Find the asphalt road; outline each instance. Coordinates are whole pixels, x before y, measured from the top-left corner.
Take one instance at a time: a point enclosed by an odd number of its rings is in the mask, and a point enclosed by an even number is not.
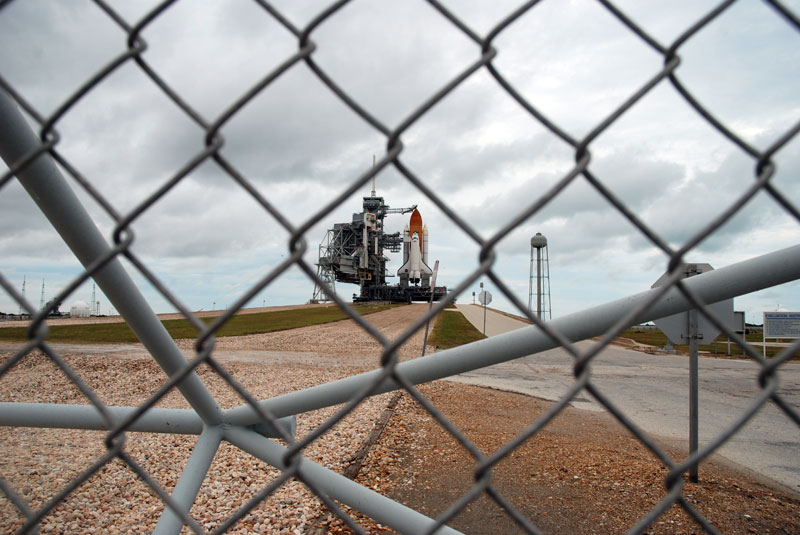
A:
[[[679,355],[652,355],[613,346],[604,349],[592,362],[592,383],[638,426],[651,435],[688,443],[689,403],[688,357]],[[775,403],[769,402],[735,435],[717,451],[720,455],[782,485],[795,492],[800,492],[800,429]],[[701,448],[727,428],[752,405],[759,392],[757,381],[759,367],[751,361],[700,357],[699,368],[699,442]],[[563,350],[555,349],[461,375],[452,379],[465,383],[487,386],[518,392],[549,400],[558,400],[573,382],[572,359]],[[800,363],[795,361],[782,365],[779,375],[781,399],[800,412]],[[526,326],[523,322],[486,309],[486,332],[489,337]],[[482,332],[484,323],[483,308],[477,305],[458,305],[458,309]],[[578,408],[600,411],[605,410],[584,390],[571,403]],[[592,342],[585,341],[577,344],[580,349],[587,349]]]

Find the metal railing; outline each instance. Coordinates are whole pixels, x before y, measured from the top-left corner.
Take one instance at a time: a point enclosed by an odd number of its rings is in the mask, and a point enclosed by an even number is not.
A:
[[[332,3],[301,29],[266,1],[255,3],[297,40],[297,50],[214,118],[205,117],[172,88],[150,63],[143,32],[176,2],[165,2],[133,23],[99,0],[97,6],[126,36],[118,56],[90,77],[51,114],[42,116],[6,78],[0,78],[0,154],[10,169],[0,179],[0,196],[8,182],[17,178],[85,268],[44,310],[36,310],[0,272],[0,286],[30,314],[29,340],[0,366],[0,379],[37,350],[43,352],[91,402],[88,406],[0,402],[0,425],[107,430],[104,453],[39,508],[32,507],[9,481],[0,477],[0,489],[24,519],[18,532],[35,533],[44,517],[106,465],[116,459],[127,465],[166,504],[155,533],[179,533],[184,525],[197,534],[206,531],[191,514],[192,504],[223,441],[278,469],[281,474],[212,531],[222,533],[291,479],[299,480],[356,533],[365,531],[338,503],[345,504],[398,531],[409,533],[454,532],[445,525],[477,496],[484,492],[529,533],[540,531],[490,484],[492,467],[558,415],[575,396],[586,390],[668,468],[665,497],[630,530],[639,534],[676,503],[710,533],[717,530],[683,495],[683,477],[745,425],[764,404],[772,402],[800,427],[800,415],[778,394],[777,379],[782,365],[800,348],[799,342],[768,361],[710,313],[707,304],[800,278],[800,247],[795,246],[682,281],[680,270],[685,256],[740,211],[758,192],[768,195],[792,218],[800,223],[798,208],[772,180],[776,172],[775,156],[799,133],[797,122],[763,151],[753,146],[715,117],[679,76],[681,47],[735,3],[721,2],[669,44],[662,44],[609,1],[598,2],[648,48],[663,57],[663,67],[581,138],[574,138],[517,90],[494,61],[503,54],[495,41],[516,20],[536,15],[537,1],[522,5],[482,36],[441,3],[429,2],[436,12],[479,49],[473,63],[424,100],[394,127],[384,124],[352,98],[315,60],[314,34],[323,22],[335,19],[346,2]],[[395,339],[387,338],[331,291],[305,258],[307,232],[368,183],[373,174],[391,166],[420,191],[480,247],[478,267],[444,299]],[[676,462],[594,385],[589,364],[626,326],[691,309],[700,310],[759,365],[760,391],[749,408],[721,434],[683,462]],[[403,133],[478,72],[488,73],[524,112],[573,149],[575,164],[550,189],[523,206],[508,224],[487,239],[403,163]],[[729,207],[676,248],[643,221],[590,169],[592,143],[642,98],[661,86],[671,87],[712,126],[754,164],[754,180]],[[590,185],[654,246],[669,257],[666,285],[544,324],[529,311],[494,269],[497,243],[579,179]],[[209,325],[201,321],[131,249],[135,239],[131,226],[198,166],[213,162],[289,233],[288,256]],[[224,126],[284,73],[301,68],[311,71],[348,109],[386,139],[386,151],[372,168],[351,179],[338,195],[297,227],[222,152]],[[325,290],[356,324],[382,345],[379,370],[260,401],[237,382],[215,356],[215,333],[244,305],[293,266],[299,268],[316,284]],[[411,395],[476,459],[475,486],[435,520],[389,499],[303,457],[305,450],[369,397],[399,388]],[[170,179],[131,210],[123,212],[99,192],[92,177],[82,175],[59,150],[58,124],[122,65],[135,65],[204,135],[204,144]],[[414,386],[555,347],[563,347],[574,359],[574,382],[556,404],[516,438],[487,457]],[[47,313],[89,279],[94,279],[168,377],[147,402],[135,407],[108,407],[47,341]],[[398,362],[397,349],[480,277],[487,277],[534,324],[529,328],[408,362]],[[200,436],[171,494],[126,449],[125,434],[139,431]],[[125,270],[120,259],[124,259],[198,329],[194,358],[187,362]],[[241,396],[242,406],[223,411],[196,373],[200,365],[207,366]],[[71,188],[79,187],[100,205],[115,224],[108,243]],[[294,439],[297,414],[341,405],[334,415],[300,440]],[[192,409],[163,409],[154,406],[176,387]],[[798,16],[776,1],[766,2],[793,30],[800,30]],[[572,342],[596,336],[602,340],[583,353]],[[32,133],[19,107],[37,124],[38,134]],[[70,185],[55,163],[69,175]]]

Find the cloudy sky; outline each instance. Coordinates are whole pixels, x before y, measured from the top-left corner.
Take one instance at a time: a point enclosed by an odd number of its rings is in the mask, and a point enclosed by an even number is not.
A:
[[[486,69],[479,70],[403,132],[401,161],[478,234],[488,239],[574,168],[575,150],[531,116],[503,90]],[[677,248],[738,198],[754,179],[755,161],[701,118],[666,79],[592,141],[590,170],[649,227]],[[303,225],[386,153],[386,136],[354,113],[326,87],[302,61],[283,74],[222,126],[223,155],[293,226]],[[665,60],[597,2],[588,0],[545,0],[496,36],[494,67],[535,107],[574,140],[583,138],[662,69]],[[288,232],[212,161],[205,162],[134,222],[134,251],[190,309],[225,308],[288,255]],[[311,32],[316,65],[389,130],[397,127],[430,96],[480,58],[480,47],[424,1],[384,2],[360,0],[345,6]],[[204,148],[204,132],[130,60],[112,73],[58,120],[59,151],[121,214],[133,209]],[[764,2],[741,0],[679,48],[678,78],[707,109],[751,146],[764,151],[800,120],[800,31]],[[649,288],[666,268],[668,259],[580,176],[559,195],[498,243],[495,270],[524,302],[528,302],[529,238],[538,231],[548,237],[553,317],[557,317]],[[232,103],[298,50],[298,39],[253,1],[180,0],[143,29],[148,48],[141,57],[208,123],[214,122]],[[91,76],[125,51],[127,34],[92,2],[18,0],[0,11],[0,74],[44,116],[51,114]],[[80,272],[80,266],[16,181],[0,189],[0,272],[38,304],[43,280],[48,300]],[[800,242],[800,223],[762,192],[721,228],[689,253],[686,260],[720,267]],[[477,267],[479,246],[427,196],[390,165],[377,175],[377,190],[393,208],[417,205],[430,231],[430,261],[440,260],[439,283],[454,287]],[[716,2],[624,0],[615,4],[666,49]],[[445,3],[476,35],[485,36],[518,5],[514,2],[458,1]],[[734,307],[758,324],[764,310],[800,310],[800,284],[794,283],[738,298]],[[303,303],[311,297],[314,283],[294,267],[254,298],[248,306]],[[776,153],[773,183],[795,206],[800,206],[800,136]],[[313,264],[327,227],[349,220],[371,188],[368,183],[308,231],[306,260]],[[304,28],[327,4],[286,0],[274,4],[296,28]],[[131,27],[149,12],[154,2],[120,0],[109,3]],[[95,201],[78,193],[102,232],[110,238],[114,223]],[[131,273],[157,312],[171,311],[171,306],[131,269]],[[408,216],[390,215],[386,221],[389,232],[402,230]],[[90,301],[91,285],[87,283],[64,302]],[[17,303],[0,291],[0,312],[17,312]],[[493,305],[511,311],[508,299],[495,290]],[[348,299],[358,288],[339,283],[337,291]],[[400,254],[390,255],[390,274],[402,264]],[[110,303],[98,292],[102,314],[112,312]],[[800,15],[799,0],[784,4]],[[472,302],[471,290],[458,301]]]

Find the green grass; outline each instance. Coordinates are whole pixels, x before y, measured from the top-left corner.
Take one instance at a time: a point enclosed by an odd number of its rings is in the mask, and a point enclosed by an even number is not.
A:
[[[436,347],[438,349],[447,349],[476,341],[486,337],[478,330],[459,312],[447,311],[443,311],[439,315],[435,325],[428,339],[428,345]]]
[[[667,337],[659,329],[642,329],[633,328],[624,330],[619,337],[632,339],[640,343],[662,348],[668,343]],[[759,331],[746,334],[745,339],[752,345],[757,346],[757,352],[761,353],[762,334]],[[720,356],[727,357],[727,337],[721,334],[716,340],[716,354]],[[770,346],[768,341],[767,348],[767,358],[773,357],[785,348],[780,347]],[[699,351],[715,354],[715,343],[709,344],[699,344]],[[734,343],[731,343],[731,357],[741,357],[744,353],[740,347]],[[689,353],[689,345],[672,345],[677,350],[687,354]],[[792,359],[800,359],[800,354],[795,354]],[[791,342],[791,340],[783,340],[780,342]]]
[[[265,333],[333,322],[348,319],[347,315],[335,306],[327,306],[249,314],[234,315],[216,333],[216,337],[235,336]],[[67,325],[49,325],[47,341],[65,343],[134,343],[139,341],[125,322]],[[173,339],[194,338],[198,335],[198,331],[187,319],[163,320],[162,322]],[[0,328],[0,341],[27,341],[27,328],[23,327]],[[382,305],[363,304],[352,306],[358,314],[365,315],[381,311],[398,305]],[[202,318],[207,324],[215,321],[214,317]]]

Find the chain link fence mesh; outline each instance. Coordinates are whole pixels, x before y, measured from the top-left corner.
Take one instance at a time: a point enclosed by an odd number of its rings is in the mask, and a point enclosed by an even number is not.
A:
[[[121,463],[158,498],[191,533],[224,533],[270,496],[274,496],[292,480],[300,480],[307,490],[358,534],[367,529],[332,499],[319,473],[304,468],[301,459],[306,450],[363,404],[385,379],[391,379],[413,397],[476,459],[475,486],[424,531],[432,532],[445,525],[479,494],[486,493],[528,533],[540,531],[491,485],[492,468],[522,442],[542,430],[579,392],[588,392],[640,440],[667,469],[665,497],[630,530],[641,534],[667,509],[678,503],[707,533],[716,531],[683,493],[683,476],[733,434],[767,402],[777,403],[794,425],[800,425],[799,413],[779,396],[776,385],[779,370],[797,349],[796,344],[768,362],[723,325],[723,331],[738,342],[761,367],[759,379],[762,389],[748,412],[724,434],[686,461],[676,462],[622,413],[593,383],[588,363],[627,326],[623,319],[589,351],[581,352],[561,334],[531,315],[509,286],[493,269],[497,243],[577,181],[586,181],[647,240],[670,258],[670,285],[677,285],[699,309],[712,316],[706,307],[679,279],[679,267],[687,253],[722,227],[758,193],[767,195],[797,222],[800,214],[791,199],[773,182],[776,155],[797,136],[800,123],[795,123],[765,149],[755,147],[716,117],[680,76],[682,46],[714,23],[734,2],[722,2],[692,24],[672,43],[661,43],[610,1],[598,2],[636,37],[642,45],[663,57],[663,66],[580,139],[549,118],[511,82],[496,61],[504,55],[498,40],[511,25],[525,17],[536,17],[540,2],[530,1],[511,12],[483,36],[442,3],[430,1],[433,11],[479,49],[472,62],[441,88],[418,102],[414,110],[393,126],[383,123],[343,89],[343,85],[316,61],[315,31],[340,15],[347,2],[335,2],[318,13],[305,27],[296,27],[283,13],[265,1],[254,2],[276,23],[296,39],[297,49],[215,117],[208,117],[194,107],[160,75],[148,52],[147,29],[178,2],[164,2],[140,20],[131,21],[100,0],[94,3],[125,38],[115,58],[92,75],[52,113],[42,114],[9,81],[0,77],[0,85],[36,124],[40,141],[37,149],[14,163],[0,179],[1,189],[41,155],[49,155],[67,172],[70,181],[97,202],[114,222],[113,246],[99,256],[51,302],[53,307],[116,259],[123,258],[198,329],[193,360],[172,371],[143,405],[126,414],[114,414],[82,376],[47,342],[47,310],[37,310],[2,273],[1,286],[31,317],[28,341],[1,365],[0,375],[7,375],[33,358],[37,351],[45,356],[94,408],[104,424],[103,447],[90,464],[71,476],[48,501],[34,505],[24,498],[27,491],[0,477],[0,489],[20,518],[19,533],[37,533],[44,518],[65,502],[80,498],[83,486],[97,478],[112,464]],[[292,267],[300,268],[315,284],[325,287],[314,266],[305,259],[309,229],[328,220],[332,212],[366,186],[375,171],[371,169],[351,178],[348,186],[299,225],[292,224],[283,207],[275,206],[222,151],[224,126],[240,114],[247,114],[246,106],[288,73],[300,68],[311,72],[343,105],[385,139],[386,151],[377,158],[376,171],[392,166],[480,247],[479,266],[457,285],[452,296],[469,289],[480,277],[488,277],[503,295],[575,358],[575,382],[559,403],[515,439],[487,457],[404,377],[396,373],[398,348],[448,303],[443,302],[396,339],[388,339],[339,297],[334,302],[383,348],[380,371],[339,409],[297,441],[274,413],[258,403],[258,396],[240,384],[214,355],[215,333],[252,298]],[[574,167],[536,199],[520,199],[517,216],[492,236],[485,239],[440,191],[433,190],[403,162],[403,133],[478,73],[489,74],[521,110],[574,150]],[[647,224],[590,169],[593,142],[644,98],[663,86],[679,94],[707,123],[739,149],[753,163],[753,181],[730,206],[677,248]],[[223,315],[207,325],[190,310],[134,251],[131,225],[150,210],[198,166],[208,163],[217,166],[284,228],[290,237],[288,256],[236,301]],[[138,418],[156,412],[155,407],[200,370],[225,384],[288,446],[272,454],[273,479],[253,492],[249,500],[220,522],[202,524],[175,499],[168,488],[127,445]],[[59,151],[59,125],[77,105],[91,101],[94,92],[122,66],[134,66],[192,123],[205,142],[182,168],[131,210],[116,206],[97,188],[99,177],[85,176]],[[245,427],[222,433],[213,407],[205,410],[202,401],[189,400],[206,425],[194,451],[211,453],[200,473],[205,474],[223,440],[265,460],[264,444],[249,444]],[[778,1],[765,2],[778,18],[800,32],[799,16]],[[13,2],[2,2],[1,18]],[[36,469],[31,467],[31,482],[36,479]]]

